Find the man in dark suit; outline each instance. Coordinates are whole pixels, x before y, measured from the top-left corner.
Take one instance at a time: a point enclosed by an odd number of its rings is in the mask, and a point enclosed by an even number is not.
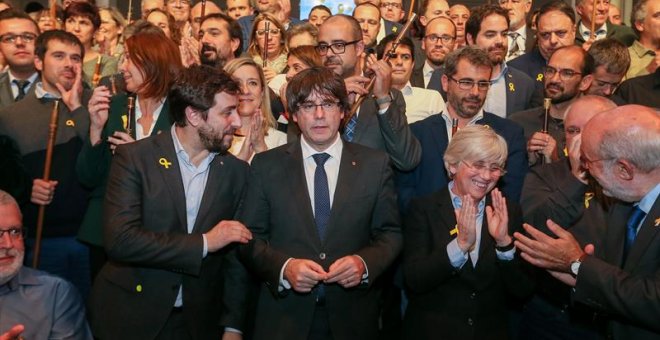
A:
[[[488,125],[506,140],[508,148],[506,167],[507,172],[497,184],[508,200],[518,202],[523,182],[527,169],[526,164],[525,141],[522,128],[513,122],[484,111],[483,107],[490,84],[490,77],[492,69],[492,63],[486,52],[472,45],[448,54],[445,62],[446,72],[442,78],[442,84],[447,93],[447,111],[410,125],[413,133],[420,141],[423,151],[420,165],[412,171],[402,173],[397,177],[400,206],[405,209],[411,198],[426,195],[446,187],[449,180],[444,166],[443,155],[454,132],[452,125],[455,121],[456,130],[468,125],[479,124]]]
[[[232,252],[233,242],[246,243],[252,235],[241,223],[232,220],[238,209],[247,176],[248,165],[227,153],[235,129],[241,126],[236,109],[238,86],[225,72],[205,66],[193,66],[181,74],[170,93],[170,113],[175,123],[168,132],[133,143],[121,145],[116,150],[110,172],[104,208],[104,244],[109,258],[95,281],[90,302],[90,318],[94,335],[100,339],[218,339],[223,333],[223,326],[239,330],[243,329],[242,299],[246,273]],[[226,331],[224,337],[237,336],[231,331]]]
[[[548,221],[547,226],[558,238],[551,237],[528,225],[524,226],[530,237],[516,233],[516,246],[523,252],[522,257],[534,265],[548,270],[556,277],[573,288],[572,299],[602,311],[609,321],[609,337],[615,339],[657,339],[660,335],[660,300],[656,298],[660,287],[660,266],[657,255],[660,251],[660,158],[648,156],[660,154],[660,118],[653,109],[635,105],[627,105],[600,114],[589,120],[582,133],[581,155],[582,164],[603,188],[604,193],[621,201],[613,206],[608,215],[606,230],[602,235],[600,246],[588,245],[583,249],[571,234],[555,223]]]
[[[537,24],[537,47],[519,57],[508,62],[508,65],[522,71],[531,78],[536,81],[537,90],[542,94],[543,88],[543,79],[544,75],[543,68],[555,50],[565,46],[570,46],[574,44],[575,40],[575,14],[572,7],[562,0],[552,0],[541,7],[536,20]]]
[[[413,86],[432,89],[437,89],[432,86],[439,87],[442,68],[446,55],[455,49],[456,37],[456,26],[449,18],[443,17],[439,17],[433,19],[427,23],[425,35],[421,40],[421,48],[423,49],[425,57],[421,66],[415,68],[411,77],[411,83]]]
[[[0,108],[8,106],[19,100],[23,99],[27,94],[34,91],[34,84],[38,79],[38,74],[34,64],[34,60],[35,56],[34,51],[36,38],[39,34],[39,29],[36,23],[27,14],[9,9],[0,13],[0,52],[4,57],[5,62],[8,67],[7,71],[0,75]]]
[[[359,23],[352,17],[344,15],[335,15],[324,22],[321,26],[319,31],[317,51],[321,54],[325,66],[331,69],[343,78],[351,99],[358,95],[363,96],[368,96],[363,102],[354,116],[348,120],[344,129],[344,138],[349,141],[385,151],[389,154],[395,168],[405,171],[413,169],[419,162],[421,155],[421,149],[418,142],[412,134],[406,120],[405,111],[405,102],[400,91],[391,89],[391,67],[382,60],[376,60],[376,55],[369,55],[370,69],[375,72],[375,78],[373,90],[371,94],[365,89],[365,84],[369,82],[370,78],[363,76],[357,62],[364,49],[362,34]]]
[[[626,26],[612,24],[609,20],[609,1],[589,0],[578,0],[575,7],[580,19],[577,25],[577,33],[575,43],[581,46],[587,42],[589,48],[594,41],[607,38],[611,38],[619,41],[628,47],[631,46],[637,37],[631,28]],[[593,33],[593,40],[591,37],[592,15],[594,11],[596,5],[594,21],[595,33]]]
[[[532,1],[530,0],[515,1],[511,0],[500,0],[498,5],[507,10],[510,21],[509,31],[507,39],[508,41],[508,50],[506,60],[509,61],[532,50],[536,43],[536,38],[535,34],[527,24],[527,16],[532,6]]]
[[[343,78],[324,68],[315,67],[298,73],[287,86],[288,109],[303,134],[299,140],[255,156],[252,162],[250,182],[241,219],[250,229],[256,238],[240,249],[241,259],[263,284],[259,296],[254,329],[256,339],[376,339],[378,328],[378,305],[381,282],[379,278],[400,252],[402,244],[396,200],[389,157],[385,153],[342,140],[338,131],[342,118],[350,110]]]

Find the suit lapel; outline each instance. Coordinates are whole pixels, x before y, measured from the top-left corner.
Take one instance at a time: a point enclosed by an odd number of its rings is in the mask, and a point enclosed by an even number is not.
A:
[[[454,208],[449,191],[450,190],[446,187],[441,190],[441,198],[438,202],[439,208],[439,217],[442,221],[444,226],[446,227],[446,231],[440,231],[443,232],[447,232],[450,236],[450,241],[457,237],[457,233],[451,232],[457,227],[457,223]]]
[[[296,211],[299,215],[299,219],[302,223],[303,229],[308,235],[310,239],[320,246],[320,238],[316,226],[311,204],[312,204],[305,175],[300,140],[288,146],[287,153],[288,159],[283,163],[286,168],[284,173],[288,174],[287,179],[290,182],[285,187],[290,189],[289,194],[293,199],[292,202],[293,206],[297,207]]]
[[[13,94],[11,90],[11,85],[9,81],[9,77],[8,73],[6,73],[2,75],[2,79],[1,80],[3,84],[2,89],[3,89],[0,93],[0,101],[7,104],[4,106],[8,106],[14,103],[14,99]],[[34,88],[34,84],[32,84],[31,89]]]
[[[374,108],[375,103],[373,99],[367,98],[360,107],[357,122],[354,133],[353,142],[358,142],[362,137],[362,136],[367,134],[368,127],[372,124],[373,120],[377,119],[375,115]]]
[[[344,206],[350,199],[350,197],[355,196],[354,190],[361,186],[356,185],[356,179],[359,173],[358,170],[362,163],[357,161],[357,156],[356,152],[350,143],[344,141],[337,182],[329,221],[325,239],[327,243],[328,235],[333,229],[333,227],[340,219],[344,210]]]
[[[651,243],[657,236],[660,229],[660,225],[656,226],[656,221],[660,216],[660,199],[656,199],[656,201],[646,217],[638,232],[637,236],[629,252],[628,256],[624,265],[624,269],[631,270],[637,265]]]
[[[608,262],[613,264],[620,265],[623,257],[623,247],[625,240],[625,225],[631,210],[631,206],[628,204],[617,203],[612,207],[612,211],[608,216],[608,222],[605,240],[602,248],[607,250],[602,253],[602,257]]]
[[[163,178],[163,182],[170,192],[170,196],[172,199],[182,230],[187,233],[186,203],[184,190],[177,156],[175,152],[173,140],[171,135],[168,133],[157,136],[155,142],[158,147],[153,155],[151,155],[153,164],[156,164]]]
[[[440,117],[432,122],[437,126],[432,127],[430,130],[436,145],[433,151],[441,154],[440,159],[445,151],[448,145],[447,127],[445,121],[442,117]]]
[[[199,231],[198,229],[202,224],[205,217],[209,215],[210,210],[213,208],[219,209],[218,204],[215,199],[219,196],[220,188],[220,181],[223,176],[224,164],[224,160],[225,156],[216,155],[209,165],[209,171],[207,180],[198,212],[195,220],[195,224],[192,232]]]
[[[162,132],[164,132],[171,126],[172,122],[170,121],[169,110],[169,102],[166,98],[161,111],[157,120],[154,125],[154,127],[150,136],[154,136]]]

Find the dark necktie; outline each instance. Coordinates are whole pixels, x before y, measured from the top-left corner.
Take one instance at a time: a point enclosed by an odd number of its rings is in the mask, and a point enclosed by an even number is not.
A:
[[[319,236],[322,241],[324,240],[326,229],[330,216],[330,212],[331,208],[330,203],[330,197],[326,172],[324,168],[325,162],[329,159],[330,155],[326,153],[319,153],[312,156],[317,164],[314,176],[314,190],[315,220]]]
[[[508,56],[510,58],[517,56],[520,50],[518,43],[518,39],[520,36],[520,34],[516,32],[510,32],[509,35],[512,39],[510,48]]]
[[[344,137],[346,141],[350,142],[353,140],[356,124],[357,126],[357,114],[354,114],[346,125],[344,131]]]
[[[24,98],[26,94],[25,90],[30,83],[30,81],[26,80],[20,80],[14,79],[13,82],[17,86],[18,90],[18,94],[15,99],[15,101],[18,101]]]
[[[646,213],[639,208],[639,206],[635,206],[629,217],[628,221],[626,225],[626,237],[624,247],[624,262],[633,244],[637,234],[637,229],[641,221],[645,217]]]

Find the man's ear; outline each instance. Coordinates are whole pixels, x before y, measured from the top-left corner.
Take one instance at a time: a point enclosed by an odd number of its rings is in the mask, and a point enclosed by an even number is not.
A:
[[[628,181],[632,180],[634,177],[636,169],[633,165],[626,160],[617,160],[615,164],[615,168],[614,169],[616,176],[623,180]]]
[[[44,71],[43,70],[43,62],[39,57],[35,55],[34,62],[35,68],[40,72]]]
[[[579,91],[582,92],[587,91],[590,87],[593,81],[593,75],[589,74],[591,75],[584,76],[580,82],[579,87]]]
[[[188,125],[195,127],[199,126],[204,119],[203,118],[200,111],[189,106],[185,108],[184,112],[185,112],[187,126]]]
[[[447,76],[443,74],[441,78],[441,85],[444,92],[447,93],[448,87],[448,78]]]

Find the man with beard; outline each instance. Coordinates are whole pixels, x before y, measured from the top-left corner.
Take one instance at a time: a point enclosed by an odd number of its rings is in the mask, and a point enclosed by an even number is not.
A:
[[[536,28],[537,47],[519,57],[511,60],[508,65],[522,71],[537,82],[537,88],[542,94],[544,74],[543,68],[547,65],[547,62],[555,50],[565,46],[572,46],[575,41],[575,14],[573,8],[562,0],[552,0],[541,7],[536,18]]]
[[[234,133],[241,123],[236,110],[239,86],[223,71],[205,66],[193,66],[180,74],[170,93],[170,112],[174,124],[169,132],[117,147],[110,171],[104,208],[104,244],[109,258],[95,281],[90,300],[90,320],[95,336],[102,339],[211,339],[236,337],[231,329],[223,334],[223,327],[243,329],[243,306],[241,290],[246,286],[244,270],[233,253],[234,243],[246,243],[252,235],[241,223],[232,220],[238,208],[246,182],[248,165],[227,153]]]
[[[660,118],[654,109],[636,105],[627,105],[601,113],[590,120],[582,131],[581,164],[603,188],[604,194],[619,200],[609,209],[606,226],[596,226],[603,229],[597,242],[582,247],[571,234],[550,220],[546,223],[553,236],[549,236],[529,225],[525,225],[527,236],[518,233],[514,234],[517,248],[522,251],[522,257],[532,264],[548,271],[571,288],[571,301],[585,304],[599,311],[608,324],[608,339],[657,339],[660,335],[660,326],[658,322],[660,303],[656,293],[660,290],[660,263],[657,256],[660,251],[660,239],[658,235],[660,223],[660,157]]]
[[[0,339],[16,339],[20,338],[33,339],[93,339],[85,317],[85,310],[83,302],[79,294],[71,284],[62,278],[29,268],[23,266],[25,229],[23,229],[21,212],[17,203],[14,198],[0,189],[0,307]]]
[[[535,90],[534,81],[521,71],[508,66],[505,62],[507,51],[507,38],[509,23],[507,11],[496,5],[482,5],[474,8],[472,13],[466,24],[466,40],[468,45],[474,45],[486,51],[493,65],[491,84],[484,106],[484,110],[502,117],[506,117],[513,113],[541,105],[543,100]]]
[[[200,42],[200,60],[202,64],[221,69],[225,63],[240,56],[242,50],[241,29],[237,22],[227,15],[220,13],[214,13],[208,15],[203,18],[200,24],[199,36]]]
[[[38,74],[34,64],[34,55],[35,41],[39,33],[39,29],[36,23],[27,15],[21,12],[10,10],[5,10],[0,13],[0,52],[4,57],[4,61],[8,67],[6,71],[0,75],[0,108],[8,106],[19,100],[23,99],[28,92],[34,90],[34,84],[38,78]]]
[[[545,110],[543,106],[513,114],[510,119],[521,125],[524,129],[527,142],[527,149],[530,165],[537,165],[543,163],[550,163],[567,156],[563,124],[563,120],[567,109],[579,95],[590,87],[593,79],[594,61],[592,56],[578,46],[573,45],[558,49],[553,54],[544,70],[544,90],[545,98],[551,98],[551,103],[548,118],[547,132],[543,130],[545,119]]]
[[[449,181],[443,159],[443,155],[452,136],[456,130],[469,125],[477,124],[488,125],[506,140],[508,148],[508,155],[506,165],[506,174],[500,179],[498,186],[508,200],[518,201],[526,171],[527,160],[525,150],[525,141],[522,128],[509,120],[497,116],[483,110],[490,83],[492,68],[492,63],[486,51],[473,46],[467,46],[448,54],[445,63],[445,72],[442,77],[442,85],[447,94],[446,110],[440,114],[434,115],[411,125],[411,129],[422,146],[422,158],[419,166],[412,171],[401,173],[398,179],[398,187],[400,206],[405,210],[410,199],[432,193],[446,187]]]
[[[411,82],[413,86],[439,90],[440,84],[441,73],[435,70],[442,70],[442,65],[447,54],[454,50],[456,38],[456,27],[452,20],[445,17],[437,17],[428,22],[426,28],[425,35],[422,39],[422,49],[426,57],[422,67],[416,68],[411,77]]]
[[[527,16],[532,6],[532,0],[499,0],[499,6],[507,10],[510,22],[508,37],[508,50],[506,60],[509,61],[525,53],[530,52],[536,43],[536,39],[532,30],[527,24]]]
[[[39,206],[46,206],[40,259],[40,269],[67,279],[75,285],[83,296],[87,296],[90,284],[88,248],[76,238],[87,204],[88,191],[80,184],[75,171],[76,160],[89,129],[89,113],[84,105],[90,99],[90,91],[83,91],[82,78],[82,61],[84,57],[84,50],[79,40],[73,34],[58,30],[45,32],[38,37],[35,44],[35,67],[41,74],[34,90],[27,94],[24,99],[0,110],[0,135],[5,135],[16,143],[21,153],[21,161],[32,184],[27,194],[31,199],[22,206],[25,217],[25,224],[31,236],[36,235],[36,230]],[[59,99],[58,129],[55,140],[49,182],[43,179],[50,118],[55,99]],[[34,239],[29,237],[26,241],[28,263],[32,262]]]
[[[364,88],[371,79],[362,75],[362,71],[357,65],[358,57],[364,53],[364,44],[362,40],[362,34],[359,23],[352,17],[344,15],[335,15],[324,22],[321,26],[319,32],[317,50],[321,56],[324,65],[343,78],[351,101],[358,95],[368,97],[363,101],[356,114],[349,119],[344,129],[343,137],[349,141],[385,151],[389,154],[395,168],[404,171],[412,170],[418,163],[421,156],[421,149],[418,142],[411,133],[405,117],[405,102],[400,92],[391,88],[391,66],[382,60],[377,60],[375,55],[370,55],[367,59],[367,68],[374,73],[374,84],[372,94]]]

